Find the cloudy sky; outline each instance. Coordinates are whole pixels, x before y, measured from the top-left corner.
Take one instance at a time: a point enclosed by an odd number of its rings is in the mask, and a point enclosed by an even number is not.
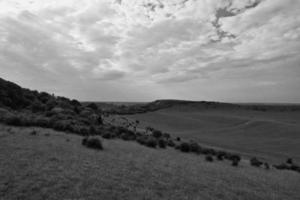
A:
[[[300,0],[83,0],[0,0],[0,77],[7,79],[29,88],[83,100],[116,101],[146,101],[169,98],[176,99],[209,100],[233,102],[281,102],[300,103]]]

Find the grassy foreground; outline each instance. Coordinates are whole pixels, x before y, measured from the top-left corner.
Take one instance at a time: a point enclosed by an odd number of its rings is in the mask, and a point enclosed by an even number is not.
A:
[[[146,148],[134,142],[126,142],[119,140],[103,140],[104,151],[98,151],[86,148],[80,144],[82,137],[75,135],[61,133],[46,129],[35,128],[37,135],[31,135],[33,128],[15,128],[0,125],[0,199],[28,199],[32,200],[39,199],[78,199],[82,200],[95,199],[181,199],[193,199],[197,200],[218,199],[226,199],[230,200],[239,199],[260,199],[264,200],[271,199],[300,199],[300,175],[296,172],[272,170],[268,171],[251,167],[244,160],[238,168],[232,167],[229,163],[216,161],[212,163],[204,161],[204,157],[191,154],[185,154],[171,149],[163,150]]]

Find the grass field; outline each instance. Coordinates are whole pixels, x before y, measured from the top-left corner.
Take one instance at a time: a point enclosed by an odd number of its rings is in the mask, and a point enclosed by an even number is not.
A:
[[[147,148],[134,142],[126,142],[118,140],[103,140],[104,150],[100,151],[89,149],[81,145],[81,137],[45,129],[35,128],[37,135],[31,135],[32,128],[15,128],[0,125],[0,199],[20,199],[24,200],[55,199],[78,199],[82,200],[95,199],[150,199],[181,199],[192,199],[199,200],[218,199],[227,200],[244,199],[279,200],[300,199],[300,176],[297,172],[259,169],[250,166],[242,160],[240,167],[232,167],[229,163],[217,161],[210,163],[204,161],[204,156],[182,153],[172,149],[163,150]]]
[[[146,113],[126,116],[129,120],[140,120],[140,128],[148,126],[170,133],[175,136],[179,136],[188,139],[193,139],[201,143],[222,148],[228,149],[252,156],[258,156],[276,162],[283,161],[288,157],[292,157],[300,162],[300,112],[282,112],[268,111],[264,112],[239,109],[201,109],[185,106],[175,107]]]

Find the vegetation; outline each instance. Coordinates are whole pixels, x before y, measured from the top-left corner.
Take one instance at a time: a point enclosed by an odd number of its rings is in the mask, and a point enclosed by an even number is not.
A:
[[[289,171],[268,170],[268,172],[254,168],[245,162],[241,162],[237,168],[231,166],[222,162],[206,162],[203,156],[194,154],[187,155],[171,149],[161,150],[150,149],[133,142],[125,142],[121,140],[102,140],[105,151],[94,151],[81,145],[82,137],[74,134],[62,134],[51,129],[34,128],[40,135],[32,137],[28,136],[33,127],[13,127],[0,125],[1,134],[0,145],[0,195],[2,199],[38,200],[43,199],[87,199],[91,200],[104,199],[120,199],[129,200],[152,199],[166,200],[199,199],[214,199],[231,200],[235,199],[246,200],[258,199],[269,200],[279,199],[290,200],[299,200],[299,174]],[[9,127],[14,132],[19,134],[12,134],[8,132]],[[51,137],[44,137],[44,133],[49,133]],[[66,139],[71,139],[68,143]]]
[[[101,140],[97,138],[83,138],[82,141],[82,145],[86,146],[86,147],[95,149],[99,150],[103,150],[103,148]]]

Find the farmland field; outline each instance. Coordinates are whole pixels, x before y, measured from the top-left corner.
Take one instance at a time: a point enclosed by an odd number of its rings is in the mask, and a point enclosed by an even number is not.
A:
[[[291,156],[300,162],[300,111],[258,111],[238,109],[202,109],[190,106],[175,106],[175,107],[163,109],[158,111],[125,116],[131,120],[140,120],[140,128],[149,126],[170,133],[175,136],[179,136],[186,139],[192,139],[204,144],[227,149],[239,152],[245,155],[254,155],[274,161],[281,161]]]

